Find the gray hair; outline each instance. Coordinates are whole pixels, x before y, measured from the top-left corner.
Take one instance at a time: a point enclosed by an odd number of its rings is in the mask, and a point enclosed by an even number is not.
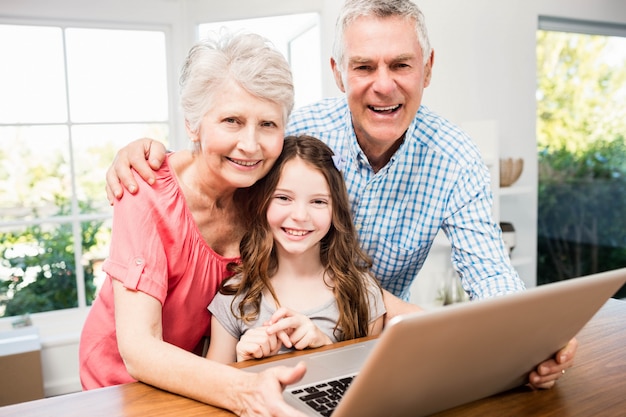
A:
[[[219,36],[209,37],[196,43],[190,50],[182,69],[180,80],[180,103],[185,120],[190,130],[196,132],[213,99],[215,92],[228,80],[233,80],[249,93],[261,99],[273,102],[282,106],[284,110],[284,121],[286,122],[294,106],[294,89],[292,75],[289,65],[284,56],[264,37],[251,33],[232,34],[222,31]]]
[[[431,46],[429,40],[424,17],[417,5],[410,0],[346,0],[337,19],[333,49],[333,58],[339,67],[343,64],[344,54],[344,33],[347,27],[360,17],[369,16],[383,18],[396,16],[414,20],[417,37],[423,53],[423,63],[426,64],[431,54]]]

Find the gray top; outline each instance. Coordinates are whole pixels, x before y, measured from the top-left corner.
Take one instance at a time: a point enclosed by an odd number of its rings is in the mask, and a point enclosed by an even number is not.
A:
[[[256,323],[263,323],[269,320],[276,310],[273,300],[268,300],[263,294],[258,318],[255,322],[247,323],[235,316],[232,311],[238,311],[240,297],[238,297],[231,311],[231,303],[234,297],[217,292],[208,308],[213,315],[232,336],[239,340],[246,330],[260,326]],[[314,324],[335,343],[344,339],[342,333],[334,334],[334,328],[338,319],[339,313],[336,301],[334,298],[325,303],[307,311],[299,312],[309,317]],[[371,276],[367,275],[369,284],[367,289],[370,308],[370,323],[384,315],[386,311],[381,292],[372,280]],[[283,346],[279,352],[286,352],[292,350]]]

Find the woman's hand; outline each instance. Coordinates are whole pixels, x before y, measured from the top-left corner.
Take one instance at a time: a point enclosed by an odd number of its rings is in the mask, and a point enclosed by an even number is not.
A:
[[[241,361],[245,360],[276,355],[282,346],[280,341],[275,334],[268,334],[266,325],[248,330],[240,339],[236,346],[236,351],[237,361]]]
[[[125,187],[131,194],[136,192],[138,188],[131,170],[132,167],[148,184],[153,184],[155,180],[154,170],[157,170],[162,164],[165,158],[166,152],[165,146],[161,142],[146,138],[133,141],[118,151],[111,166],[106,173],[106,187],[107,197],[111,205],[114,203],[115,199],[121,199]]]
[[[535,389],[548,389],[553,387],[558,379],[564,375],[566,370],[573,366],[574,358],[578,345],[578,341],[574,338],[562,349],[555,355],[555,357],[543,362],[537,366],[536,370],[531,372],[529,376],[529,386]]]
[[[296,410],[285,402],[282,396],[282,392],[285,387],[298,381],[303,377],[306,370],[305,362],[301,362],[294,367],[286,367],[284,366],[274,367],[257,374],[247,373],[252,377],[247,377],[244,383],[239,385],[232,392],[238,394],[238,399],[239,407],[233,410],[236,414],[245,417],[257,417],[261,416],[282,417],[305,417],[303,413]]]
[[[320,330],[307,316],[286,308],[281,307],[273,314],[268,323],[267,334],[274,335],[287,347],[301,350],[307,348],[314,348],[333,343],[329,337]]]

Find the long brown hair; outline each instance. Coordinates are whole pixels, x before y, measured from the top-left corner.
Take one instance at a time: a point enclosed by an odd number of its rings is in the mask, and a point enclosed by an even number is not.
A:
[[[220,291],[225,294],[243,297],[236,312],[231,308],[236,316],[248,322],[255,320],[258,316],[263,289],[267,288],[279,306],[280,304],[271,284],[271,278],[279,267],[273,237],[266,216],[267,210],[280,178],[284,165],[293,158],[299,158],[321,172],[329,185],[332,201],[332,223],[329,231],[320,243],[320,259],[326,273],[334,279],[333,291],[338,304],[339,318],[335,328],[335,334],[340,339],[351,339],[367,335],[370,317],[369,313],[368,282],[372,281],[367,276],[372,265],[371,260],[359,247],[356,231],[352,221],[348,196],[343,177],[333,160],[333,151],[317,138],[305,135],[287,137],[281,154],[268,174],[247,190],[247,198],[248,228],[240,244],[241,262],[234,269],[240,279],[224,281]]]

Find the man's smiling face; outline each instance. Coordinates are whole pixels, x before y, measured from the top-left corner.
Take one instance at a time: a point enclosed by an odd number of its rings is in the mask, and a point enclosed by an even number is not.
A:
[[[424,89],[430,82],[432,58],[424,65],[423,55],[418,39],[414,20],[397,17],[377,18],[379,17],[359,17],[347,27],[344,33],[344,63],[331,62],[336,82],[340,89],[345,92],[352,115],[353,126],[361,147],[368,149],[389,149],[405,132],[415,116],[420,106]]]

